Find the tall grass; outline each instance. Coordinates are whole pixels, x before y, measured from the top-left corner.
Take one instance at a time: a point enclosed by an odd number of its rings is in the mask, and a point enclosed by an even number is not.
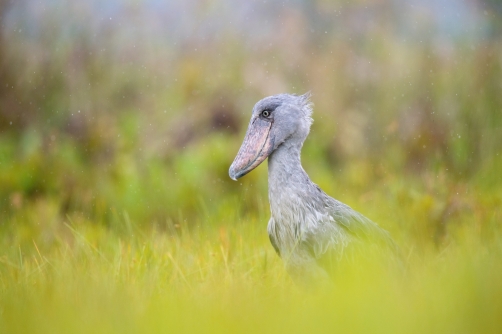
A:
[[[304,293],[291,283],[268,243],[259,222],[249,221],[218,230],[198,228],[188,233],[181,228],[180,235],[172,236],[156,232],[121,236],[99,227],[64,225],[67,241],[47,252],[39,251],[37,243],[33,241],[31,249],[12,248],[2,259],[0,328],[7,333],[101,332],[105,333],[134,332],[194,331],[215,332],[227,331],[250,332],[304,331],[395,332],[499,332],[501,324],[500,315],[502,303],[499,297],[502,292],[501,273],[502,247],[500,241],[481,242],[471,227],[458,232],[458,239],[439,254],[431,249],[409,248],[409,272],[405,274],[379,267],[366,268],[367,272],[349,266],[341,269],[332,289],[316,294]]]

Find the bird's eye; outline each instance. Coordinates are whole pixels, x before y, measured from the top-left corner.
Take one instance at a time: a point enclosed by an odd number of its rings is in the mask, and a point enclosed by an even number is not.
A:
[[[271,112],[269,110],[266,110],[262,111],[261,115],[266,118],[268,118],[270,116]]]

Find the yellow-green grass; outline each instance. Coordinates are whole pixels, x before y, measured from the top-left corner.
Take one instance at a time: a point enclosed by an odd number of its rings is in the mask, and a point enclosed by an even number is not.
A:
[[[89,332],[102,333],[190,331],[278,332],[285,331],[297,332],[338,330],[346,332],[413,332],[420,333],[499,332],[502,325],[502,279],[502,245],[499,240],[486,243],[469,236],[476,233],[467,227],[456,242],[441,252],[409,250],[409,270],[404,273],[373,266],[364,272],[348,266],[339,271],[332,289],[313,294],[305,293],[292,284],[259,227],[259,222],[252,221],[216,231],[202,229],[175,236],[153,232],[147,235],[121,238],[105,230],[67,227],[71,231],[72,243],[61,241],[61,245],[48,253],[37,252],[37,245],[33,243],[34,252],[29,256],[14,248],[9,256],[2,257],[0,329],[5,333],[68,333]]]

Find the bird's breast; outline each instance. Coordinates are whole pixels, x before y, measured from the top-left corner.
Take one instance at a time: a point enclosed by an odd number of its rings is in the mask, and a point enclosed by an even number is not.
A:
[[[268,230],[270,238],[274,240],[277,246],[280,250],[281,254],[290,253],[294,248],[302,247],[306,240],[326,223],[323,221],[329,220],[329,216],[321,210],[313,203],[299,194],[293,191],[285,189],[285,190],[273,198],[270,198],[270,202],[272,218],[269,224]]]

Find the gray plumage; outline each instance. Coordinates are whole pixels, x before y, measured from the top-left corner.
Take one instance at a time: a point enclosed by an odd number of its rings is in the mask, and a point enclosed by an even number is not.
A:
[[[312,124],[312,105],[309,100],[310,94],[299,96],[287,94],[281,94],[264,98],[255,105],[245,139],[229,171],[230,176],[234,179],[241,177],[256,167],[268,156],[268,177],[271,218],[268,224],[268,232],[272,245],[284,261],[287,271],[296,282],[307,283],[323,279],[333,271],[334,264],[348,254],[347,248],[362,242],[384,248],[391,249],[395,247],[388,233],[373,222],[348,206],[324,193],[309,177],[302,167],[300,157],[301,149]]]

